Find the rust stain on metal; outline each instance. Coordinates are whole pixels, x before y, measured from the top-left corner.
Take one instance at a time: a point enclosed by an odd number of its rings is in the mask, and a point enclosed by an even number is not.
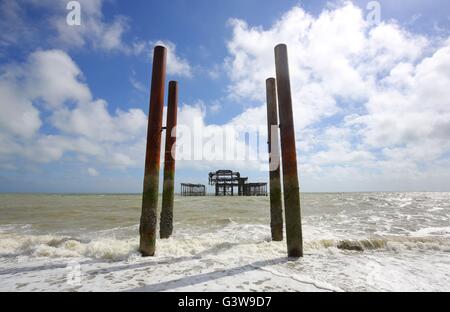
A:
[[[268,131],[268,149],[270,160],[269,170],[270,172],[270,205],[271,225],[272,241],[283,241],[283,224],[281,191],[280,168],[280,156],[278,134],[279,136],[278,125],[278,114],[276,88],[276,81],[273,77],[266,80],[267,109]]]
[[[174,193],[175,163],[176,126],[177,126],[178,95],[178,83],[172,80],[169,84],[168,106],[167,117],[166,132],[165,151],[164,174],[163,191],[162,206],[160,224],[160,238],[165,239],[169,238],[172,234],[173,230],[173,215]]]
[[[140,251],[143,256],[154,256],[155,252],[156,238],[157,212],[159,185],[160,155],[161,145],[161,134],[164,104],[165,84],[166,71],[167,51],[165,47],[157,46],[154,50],[149,114],[147,140],[145,168],[143,190],[142,210],[140,224]]]
[[[303,247],[301,217],[300,194],[297,166],[297,159],[295,135],[292,106],[292,100],[289,71],[287,46],[283,44],[275,46],[276,75],[277,79],[280,126],[281,147],[282,151],[283,178],[285,211],[288,257],[303,257]]]

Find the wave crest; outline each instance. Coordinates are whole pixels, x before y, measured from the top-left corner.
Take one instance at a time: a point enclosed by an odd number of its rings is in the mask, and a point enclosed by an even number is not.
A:
[[[395,236],[391,236],[389,237],[371,238],[359,240],[335,240],[331,239],[329,240],[307,241],[304,246],[308,249],[322,249],[335,248],[346,251],[358,251],[360,252],[372,250],[388,250],[392,251],[411,250],[432,250],[437,251],[450,252],[450,242],[447,238],[433,237],[417,237]]]
[[[69,237],[46,235],[39,236],[29,235],[22,235],[9,234],[5,235],[0,235],[0,257],[30,256],[35,257],[65,258],[72,257],[84,257],[97,259],[114,260],[124,260],[128,258],[133,254],[137,252],[138,247],[137,240],[127,240],[101,239],[90,241],[84,241]]]

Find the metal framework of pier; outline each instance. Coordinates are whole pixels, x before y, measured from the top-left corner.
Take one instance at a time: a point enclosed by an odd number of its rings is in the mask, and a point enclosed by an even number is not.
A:
[[[241,174],[239,172],[235,172],[231,170],[218,170],[218,171],[209,173],[209,184],[215,186],[215,196],[235,196],[235,189],[237,189],[237,196],[267,196],[267,183],[248,183],[248,177],[241,177]]]
[[[182,183],[181,186],[181,196],[206,196],[206,186],[201,184],[194,184],[186,183]]]
[[[244,185],[244,196],[267,196],[267,183],[249,183]]]

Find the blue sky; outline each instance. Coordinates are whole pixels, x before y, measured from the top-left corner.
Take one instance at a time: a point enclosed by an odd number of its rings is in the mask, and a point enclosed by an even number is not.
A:
[[[148,106],[152,48],[156,43],[169,47],[168,80],[180,81],[180,121],[193,129],[194,121],[208,131],[233,126],[241,127],[260,126],[265,124],[264,80],[273,74],[273,45],[285,41],[289,47],[301,182],[303,191],[450,191],[450,105],[447,84],[450,71],[450,4],[446,1],[378,1],[381,9],[380,23],[372,24],[367,19],[369,1],[161,1],[134,1],[106,0],[80,1],[82,25],[73,27],[65,24],[67,1],[3,0],[0,4],[0,27],[5,30],[0,37],[0,192],[141,192],[144,142]],[[224,167],[239,170],[253,180],[267,181],[268,173],[260,169],[260,161],[215,161],[180,161],[177,172],[177,184],[184,182],[206,183],[207,172]],[[246,141],[239,140],[235,146],[245,147]]]

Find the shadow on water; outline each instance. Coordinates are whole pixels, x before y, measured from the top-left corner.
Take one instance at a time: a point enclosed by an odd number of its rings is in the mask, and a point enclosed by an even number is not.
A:
[[[142,263],[123,265],[101,269],[88,271],[86,273],[91,275],[102,274],[106,274],[124,270],[130,270],[149,267],[149,266],[162,265],[169,265],[185,261],[198,260],[205,256],[228,250],[237,245],[232,243],[223,243],[214,246],[211,248],[192,256],[188,256],[157,261],[150,261]],[[67,262],[63,263],[54,263],[36,266],[17,267],[15,268],[0,270],[0,275],[19,274],[24,273],[67,268],[68,264],[75,261],[67,257]],[[106,263],[111,265],[113,261],[98,260],[90,260],[86,261],[77,262],[81,265],[98,264]]]
[[[140,263],[128,265],[124,265],[89,271],[85,273],[93,275],[102,274],[107,274],[120,271],[127,270],[133,270],[143,268],[148,268],[149,266],[164,265],[169,265],[186,261],[198,260],[203,258],[205,256],[225,251],[233,247],[239,245],[235,243],[222,243],[217,245],[216,245],[211,248],[192,256],[187,256],[176,258],[166,259],[168,260],[151,261]]]
[[[238,267],[185,277],[142,287],[130,290],[132,292],[156,292],[167,291],[188,286],[199,284],[229,276],[233,276],[247,272],[258,270],[267,266],[287,263],[291,259],[283,257],[275,259],[261,261]],[[222,243],[212,247],[195,255],[156,261],[147,261],[142,263],[123,265],[101,269],[93,270],[84,272],[90,275],[106,274],[128,270],[145,269],[153,266],[164,265],[170,265],[186,261],[198,260],[208,255],[215,254],[225,251],[239,244],[227,243]],[[68,263],[56,263],[52,264],[29,267],[15,268],[0,271],[0,275],[15,274],[40,271],[46,270],[61,269],[67,268]],[[111,262],[96,260],[92,260],[78,263],[81,265],[106,263],[111,264]]]
[[[128,292],[157,292],[170,291],[175,289],[199,284],[204,283],[223,278],[242,274],[248,272],[262,269],[262,268],[267,266],[281,264],[286,263],[290,260],[287,258],[277,258],[279,259],[274,259],[255,262],[247,265],[242,266],[229,269],[216,271],[207,273],[184,277],[164,282],[149,285],[130,290]]]
[[[69,264],[73,261],[68,258],[66,263],[55,263],[43,265],[28,267],[13,268],[9,269],[2,270],[0,271],[0,275],[18,274],[25,273],[41,271],[59,269],[63,269],[67,268]],[[88,264],[92,264],[103,263],[102,261],[94,260],[90,261],[86,261],[78,262],[77,264],[83,265]]]
[[[237,245],[232,243],[223,243],[214,246],[211,248],[192,256],[188,256],[157,261],[150,261],[141,263],[124,265],[88,271],[86,273],[91,275],[102,274],[106,274],[126,270],[131,270],[143,268],[147,268],[150,266],[165,265],[169,265],[186,261],[197,260],[205,256],[225,251]],[[66,263],[54,263],[36,266],[17,267],[15,268],[0,270],[0,275],[18,274],[32,272],[67,268],[68,264],[72,262],[72,259],[68,258]],[[98,264],[106,263],[111,265],[113,261],[92,260],[77,262],[81,265]]]

